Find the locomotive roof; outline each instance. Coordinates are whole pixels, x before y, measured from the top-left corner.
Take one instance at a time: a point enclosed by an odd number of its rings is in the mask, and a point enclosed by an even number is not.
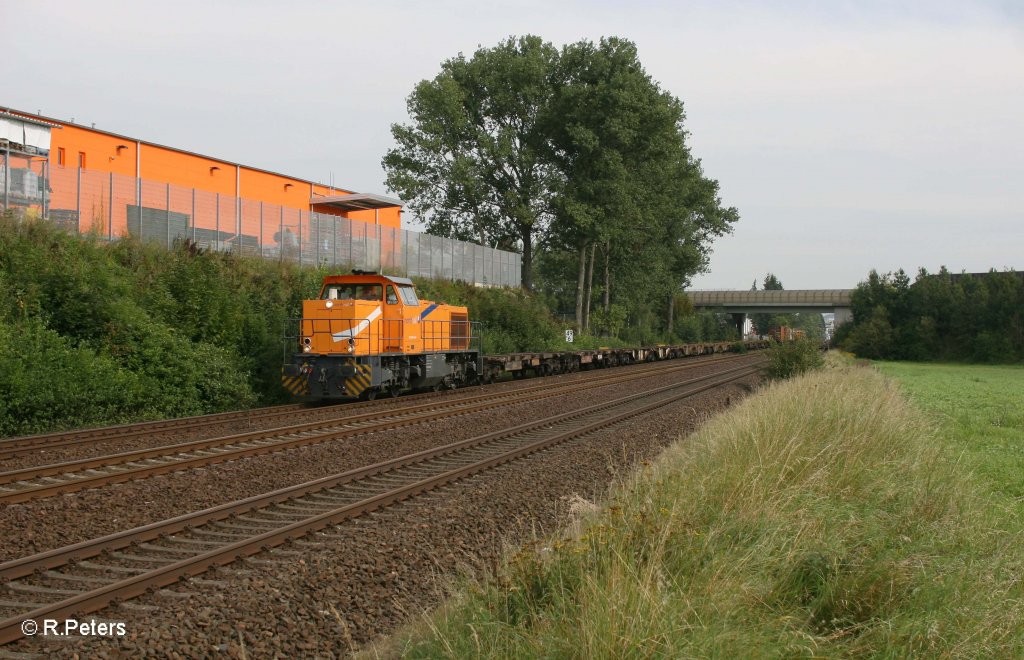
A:
[[[325,277],[324,281],[336,282],[348,280],[350,278],[361,282],[366,280],[362,278],[371,278],[387,280],[396,284],[403,285],[413,286],[414,284],[412,280],[408,278],[371,273],[361,273],[359,274],[331,275]]]

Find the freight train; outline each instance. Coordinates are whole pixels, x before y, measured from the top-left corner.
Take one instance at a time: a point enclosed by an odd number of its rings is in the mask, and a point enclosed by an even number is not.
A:
[[[806,339],[806,331],[799,329],[794,329],[787,326],[782,326],[769,329],[769,338],[774,341],[778,342],[793,341]]]
[[[412,280],[356,270],[350,275],[325,276],[318,299],[302,301],[302,318],[295,321],[296,335],[287,337],[286,361],[282,370],[282,384],[297,401],[324,402],[358,399],[371,400],[382,394],[397,396],[405,391],[429,389],[438,390],[491,382],[506,373],[516,377],[572,372],[577,370],[729,351],[735,346],[734,342],[670,345],[623,349],[606,349],[485,355],[481,350],[480,323],[470,321],[466,307],[418,299]],[[746,349],[764,348],[768,342],[742,341]]]

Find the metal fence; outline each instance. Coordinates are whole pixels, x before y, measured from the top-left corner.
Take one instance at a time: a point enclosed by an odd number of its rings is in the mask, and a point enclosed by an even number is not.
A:
[[[408,230],[403,230],[226,195],[110,173],[53,165],[43,158],[0,152],[0,206],[46,219],[72,232],[91,232],[111,240],[130,235],[170,247],[177,240],[189,239],[202,248],[305,264],[369,270],[413,276],[466,281],[480,285],[520,286],[521,258],[519,254]]]

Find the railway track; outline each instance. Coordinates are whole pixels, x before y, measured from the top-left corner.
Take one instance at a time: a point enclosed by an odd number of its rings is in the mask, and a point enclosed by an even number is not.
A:
[[[38,435],[0,438],[0,461],[30,454],[43,450],[47,451],[98,443],[124,440],[145,436],[179,431],[192,430],[242,421],[249,422],[259,422],[290,416],[299,411],[317,409],[306,404],[289,404],[284,405],[179,418],[58,432]],[[346,412],[372,406],[374,402],[348,402],[343,404],[334,404],[323,408],[344,407]],[[405,396],[403,400],[419,400],[439,397],[437,392],[424,392]]]
[[[653,373],[669,373],[704,367],[712,360],[693,363],[664,365],[582,381],[545,383],[515,390],[491,392],[450,400],[443,397],[390,409],[351,414],[340,418],[183,443],[0,473],[0,503],[11,504],[146,478],[151,476],[201,467],[217,463],[273,453],[295,448],[462,415],[481,412],[498,407],[557,396],[568,390],[588,389],[650,377]],[[751,361],[750,355],[713,359],[714,364]]]
[[[80,616],[188,578],[361,515],[394,504],[476,474],[612,426],[680,400],[756,373],[760,362],[745,361],[724,370],[494,432],[339,474],[96,539],[0,564],[0,611],[10,615],[0,622],[0,645],[22,638],[22,621]]]
[[[50,450],[92,443],[97,443],[112,440],[120,440],[159,433],[195,429],[241,421],[255,421],[284,417],[309,407],[305,404],[291,404],[240,411],[236,411],[197,416],[128,424],[29,436],[0,439],[0,461],[42,450]]]

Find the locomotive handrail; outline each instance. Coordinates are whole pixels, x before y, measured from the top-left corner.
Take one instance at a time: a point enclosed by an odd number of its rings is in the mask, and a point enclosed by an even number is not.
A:
[[[303,340],[308,337],[312,346],[317,345],[316,337],[322,339],[326,335],[332,335],[332,344],[337,346],[337,353],[364,356],[375,356],[404,353],[403,342],[407,336],[405,323],[413,323],[419,328],[418,340],[422,342],[424,353],[440,351],[479,351],[481,342],[479,330],[481,323],[476,321],[424,320],[411,321],[404,319],[378,319],[373,323],[347,340],[349,344],[360,348],[350,352],[345,349],[345,340],[339,340],[334,337],[337,333],[348,331],[366,320],[362,317],[340,317],[333,315],[322,317],[288,318],[284,338],[287,358],[289,343],[295,353],[303,353]]]

